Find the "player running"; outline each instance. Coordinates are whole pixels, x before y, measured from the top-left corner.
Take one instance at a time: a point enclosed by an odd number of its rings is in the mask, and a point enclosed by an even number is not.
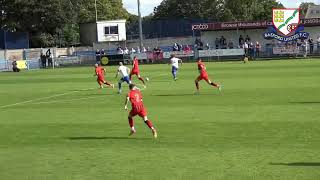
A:
[[[133,118],[137,115],[139,115],[143,119],[145,123],[152,131],[154,138],[157,138],[157,132],[152,123],[148,118],[147,116],[147,112],[144,106],[142,98],[142,95],[140,91],[134,84],[130,84],[129,87],[130,91],[127,96],[126,98],[125,105],[125,110],[128,110],[128,103],[130,100],[132,109],[130,112],[128,116],[129,126],[130,124],[131,131],[129,135],[131,136],[136,133],[136,131],[134,127],[134,120]]]
[[[120,62],[119,65],[118,72],[117,70],[116,79],[119,75],[120,74],[121,74],[121,78],[118,83],[118,89],[119,89],[118,93],[121,94],[122,90],[122,83],[125,82],[128,84],[131,84],[130,77],[129,79],[130,69],[128,67],[124,66],[122,62]]]
[[[195,81],[196,86],[197,90],[196,94],[199,94],[199,89],[200,89],[199,85],[199,81],[204,80],[210,85],[214,87],[217,87],[220,92],[221,90],[221,85],[213,82],[209,79],[208,73],[207,73],[205,65],[199,57],[198,62],[198,69],[200,74]]]
[[[101,65],[97,64],[95,64],[95,75],[93,76],[97,76],[97,81],[101,89],[103,88],[103,84],[108,85],[106,86],[114,88],[114,84],[112,84],[106,81],[104,76],[106,71],[106,69],[104,69]]]
[[[138,77],[138,78],[143,84],[145,87],[145,83],[144,79],[140,76],[139,64],[138,59],[135,55],[133,62],[133,65],[132,70],[129,77],[130,77],[130,81],[132,80],[132,76],[135,75]]]
[[[171,58],[170,62],[172,66],[172,74],[175,81],[179,78],[177,78],[177,74],[179,67],[179,62],[180,62],[182,66],[182,60],[178,58],[176,58],[174,54],[172,56],[171,54]]]

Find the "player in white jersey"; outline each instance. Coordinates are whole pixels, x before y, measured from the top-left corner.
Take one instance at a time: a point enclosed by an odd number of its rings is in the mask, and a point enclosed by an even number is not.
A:
[[[182,60],[178,58],[175,57],[175,55],[171,55],[170,64],[171,62],[172,68],[172,73],[174,80],[177,80],[177,74],[179,67],[179,62],[180,62],[182,66]]]
[[[131,84],[130,77],[129,79],[130,69],[128,67],[124,66],[122,62],[120,62],[119,65],[118,72],[117,70],[116,79],[120,74],[121,76],[121,78],[118,83],[119,95],[122,91],[122,83],[125,82],[128,84]]]

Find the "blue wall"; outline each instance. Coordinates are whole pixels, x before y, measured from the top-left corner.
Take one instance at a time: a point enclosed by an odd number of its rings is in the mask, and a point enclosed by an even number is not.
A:
[[[28,33],[22,32],[5,32],[4,30],[0,30],[0,49],[25,49],[29,48],[29,38]]]

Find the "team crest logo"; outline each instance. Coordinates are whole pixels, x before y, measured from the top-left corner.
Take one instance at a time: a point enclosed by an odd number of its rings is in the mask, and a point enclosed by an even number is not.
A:
[[[300,14],[299,9],[273,9],[273,24],[277,30],[283,34],[283,35],[287,36],[293,33],[294,33],[298,26],[300,21]]]
[[[268,26],[268,31],[264,34],[264,38],[267,39],[275,39],[280,41],[287,42],[294,41],[298,39],[306,39],[309,37],[309,33],[305,32],[303,32],[304,28],[304,27],[300,22],[300,10],[298,9],[273,9],[273,16],[272,20],[273,26]]]
[[[108,65],[109,61],[109,58],[107,57],[103,57],[101,60],[101,64],[105,66]]]

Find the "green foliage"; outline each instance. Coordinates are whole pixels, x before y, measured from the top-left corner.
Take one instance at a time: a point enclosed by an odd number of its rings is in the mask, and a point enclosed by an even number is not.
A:
[[[185,0],[184,3],[180,3],[180,1],[176,0],[165,0],[155,9],[154,14],[156,19],[177,17],[175,18],[194,18],[211,19],[219,21],[232,21],[236,20],[240,21],[257,20],[270,20],[272,15],[272,8],[281,8],[284,6],[275,0]]]
[[[299,7],[300,9],[301,15],[304,16],[306,15],[309,5],[315,5],[315,3],[311,2],[302,2]]]
[[[44,45],[56,45],[61,44],[65,45],[76,44],[79,40],[79,23],[89,22],[95,21],[95,11],[94,0],[18,0],[2,0],[0,6],[2,11],[1,22],[2,27],[15,31],[25,31],[30,33],[32,46],[37,47]],[[122,0],[97,0],[98,20],[103,20],[118,19],[122,18],[127,19],[129,16],[128,12],[123,8]],[[52,38],[59,38],[53,41]],[[57,34],[58,31],[61,34]]]

